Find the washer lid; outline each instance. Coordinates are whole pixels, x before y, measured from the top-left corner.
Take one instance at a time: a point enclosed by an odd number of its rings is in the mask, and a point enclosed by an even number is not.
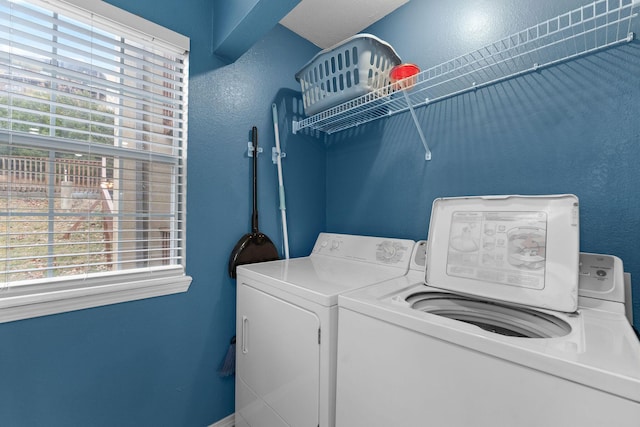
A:
[[[428,239],[426,281],[430,286],[476,296],[571,313],[577,309],[579,252],[578,198],[573,195],[552,195],[548,196],[499,196],[444,198],[436,199],[433,204]]]

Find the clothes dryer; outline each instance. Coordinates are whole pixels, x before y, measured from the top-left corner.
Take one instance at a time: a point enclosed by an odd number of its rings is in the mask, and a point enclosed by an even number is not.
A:
[[[321,233],[309,257],[238,266],[237,286],[236,427],[282,427],[286,426],[333,427],[335,422],[335,369],[338,320],[337,302],[339,294],[405,275],[408,270],[411,253],[415,242],[410,240]]]
[[[625,289],[622,261],[614,256],[578,253],[573,230],[561,230],[562,240],[549,237],[560,228],[578,225],[572,206],[578,199],[563,196],[539,199],[487,199],[468,201],[447,200],[434,203],[425,264],[414,264],[408,275],[339,296],[336,427],[357,427],[435,425],[451,427],[540,426],[637,426],[640,419],[640,344],[625,314]],[[549,262],[557,262],[557,256],[564,261],[553,268],[554,278],[547,277]],[[536,296],[534,289],[545,289],[549,298]],[[499,299],[501,286],[508,287],[504,299]],[[514,291],[518,284],[526,287],[522,293]],[[504,263],[499,266],[494,261],[501,257]],[[575,250],[575,267],[571,253]]]

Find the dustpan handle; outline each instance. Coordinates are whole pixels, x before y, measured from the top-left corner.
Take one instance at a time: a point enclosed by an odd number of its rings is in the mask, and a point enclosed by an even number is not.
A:
[[[257,168],[258,146],[258,131],[256,126],[253,126],[252,131],[253,158],[253,195],[252,224],[252,231],[255,235],[259,231],[258,222],[257,197]]]

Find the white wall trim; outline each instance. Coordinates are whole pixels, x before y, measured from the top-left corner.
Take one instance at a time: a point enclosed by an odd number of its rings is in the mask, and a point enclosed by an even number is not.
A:
[[[210,425],[209,427],[234,427],[235,425],[235,414],[232,414],[227,417],[215,423]]]
[[[133,273],[105,274],[89,279],[85,278],[61,280],[55,280],[27,285],[11,287],[0,291],[0,323],[89,308],[159,296],[185,292],[189,289],[192,278],[182,273],[182,266],[166,269],[159,269]]]

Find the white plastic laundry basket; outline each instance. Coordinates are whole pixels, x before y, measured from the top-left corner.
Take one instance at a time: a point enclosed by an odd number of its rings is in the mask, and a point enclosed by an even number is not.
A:
[[[321,51],[298,72],[295,77],[301,85],[305,114],[312,115],[377,89],[390,87],[389,72],[396,65],[400,64],[401,60],[395,51],[389,44],[370,34],[358,34],[328,49]]]

